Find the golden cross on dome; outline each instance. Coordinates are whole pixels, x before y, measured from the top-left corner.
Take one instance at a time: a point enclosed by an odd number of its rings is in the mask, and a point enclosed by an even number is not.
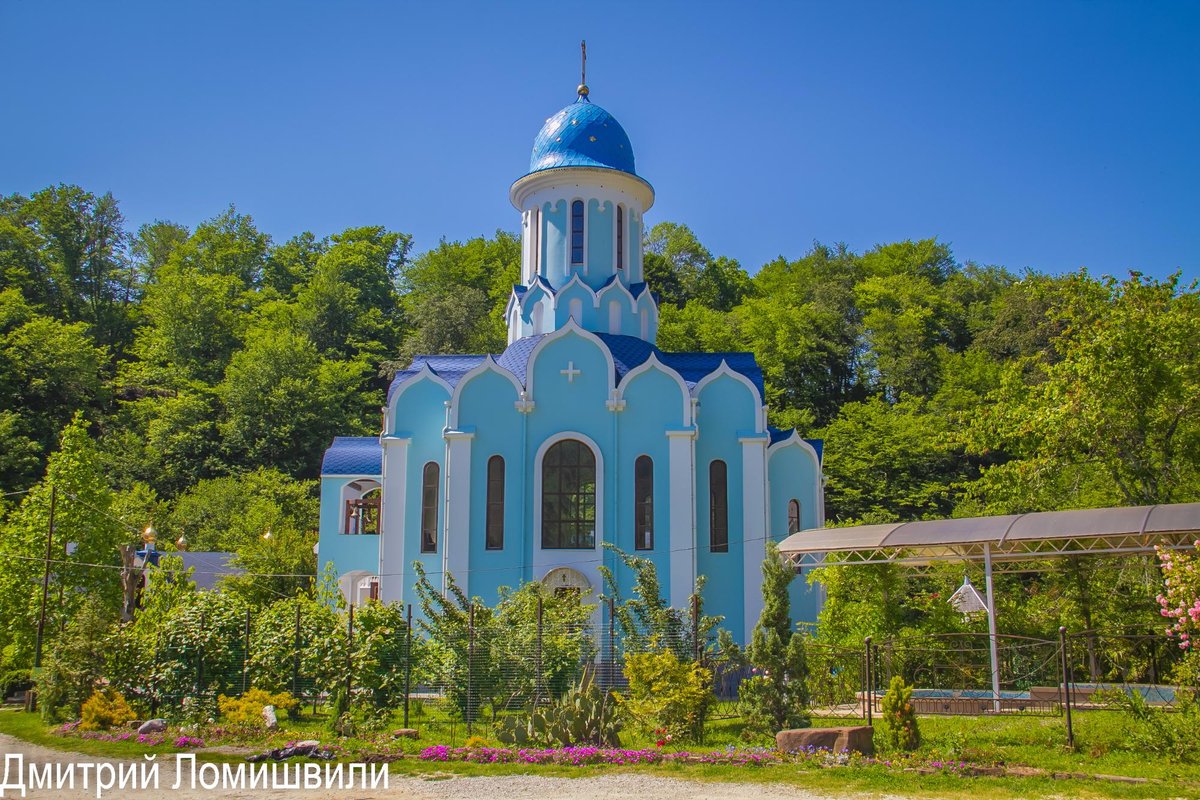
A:
[[[589,90],[586,84],[586,40],[581,40],[581,82],[577,90],[580,99],[586,100],[589,94]]]

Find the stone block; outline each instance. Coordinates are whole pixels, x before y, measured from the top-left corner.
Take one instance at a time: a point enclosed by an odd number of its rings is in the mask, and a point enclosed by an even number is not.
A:
[[[419,732],[415,729],[407,728],[395,729],[392,735],[396,738],[411,738],[415,739],[419,738]]]
[[[137,730],[138,734],[151,734],[164,732],[167,728],[167,724],[165,719],[160,718],[148,720],[140,725]]]
[[[874,753],[872,726],[841,727],[796,729],[780,731],[776,736],[777,749],[784,753],[793,753],[807,749],[824,748],[836,753],[847,751],[870,755]]]

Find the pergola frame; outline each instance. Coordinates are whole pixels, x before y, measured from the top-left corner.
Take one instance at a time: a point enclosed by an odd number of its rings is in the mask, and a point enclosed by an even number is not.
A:
[[[823,566],[889,564],[920,570],[940,562],[984,562],[994,710],[1000,711],[999,679],[993,583],[993,572],[1041,572],[1029,562],[1084,555],[1149,555],[1158,549],[1189,550],[1200,536],[1200,503],[1178,504],[1049,512],[835,528],[810,529],[790,535],[779,544],[779,552],[798,568]]]

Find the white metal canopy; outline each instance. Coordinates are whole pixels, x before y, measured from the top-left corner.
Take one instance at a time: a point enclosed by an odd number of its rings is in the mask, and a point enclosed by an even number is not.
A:
[[[1075,510],[835,528],[808,529],[791,535],[779,544],[779,552],[798,566],[893,563],[918,566],[941,560],[983,561],[987,549],[992,560],[1000,562],[1090,554],[1125,554],[1154,552],[1155,545],[1174,550],[1190,548],[1200,534],[1200,503]]]
[[[779,552],[797,566],[899,564],[918,568],[939,561],[982,561],[984,565],[992,683],[993,711],[1001,711],[992,562],[1008,563],[1080,555],[1153,553],[1156,546],[1174,550],[1189,549],[1200,536],[1200,502],[1133,507],[1090,509],[848,527],[811,529],[793,534],[779,544]]]

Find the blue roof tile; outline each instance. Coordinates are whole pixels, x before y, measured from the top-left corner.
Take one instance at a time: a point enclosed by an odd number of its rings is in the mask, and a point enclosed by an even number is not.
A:
[[[332,444],[326,451],[323,459],[321,475],[368,475],[377,476],[382,474],[382,446],[377,437],[335,437]]]

